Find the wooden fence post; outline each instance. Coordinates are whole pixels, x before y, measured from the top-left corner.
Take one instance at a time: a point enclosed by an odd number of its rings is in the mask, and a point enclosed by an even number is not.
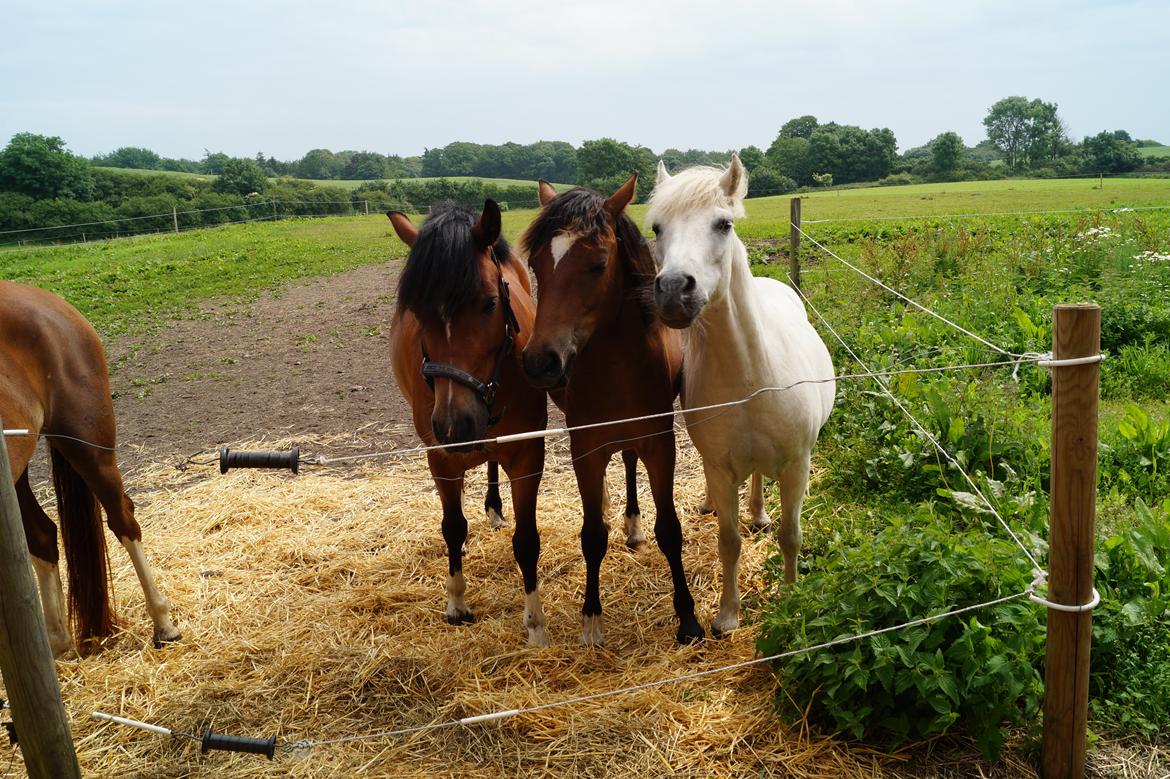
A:
[[[1061,605],[1080,606],[1092,600],[1098,429],[1099,363],[1052,368],[1052,433],[1048,600]],[[1071,613],[1048,608],[1042,765],[1044,779],[1069,779],[1083,776],[1085,766],[1091,631],[1091,611]],[[1056,360],[1100,355],[1100,309],[1098,305],[1082,304],[1054,307],[1053,356]]]
[[[179,226],[177,216],[177,206],[173,205],[172,209],[173,223],[174,232],[177,233],[179,232]]]
[[[0,669],[10,701],[13,721],[29,777],[51,779],[81,777],[61,696],[39,596],[33,578],[20,511],[12,478],[6,443],[0,434]]]
[[[369,205],[368,200],[364,200],[364,211],[366,216],[370,215],[369,214]]]
[[[797,289],[801,288],[800,264],[801,222],[801,197],[790,198],[790,234],[789,257],[789,274],[793,284]]]

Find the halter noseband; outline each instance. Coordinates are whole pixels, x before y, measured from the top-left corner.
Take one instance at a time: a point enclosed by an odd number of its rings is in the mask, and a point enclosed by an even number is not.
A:
[[[512,351],[514,343],[514,335],[521,331],[511,304],[508,284],[503,279],[501,264],[494,251],[494,247],[489,247],[491,258],[497,269],[498,298],[504,317],[504,337],[497,355],[491,376],[486,384],[473,375],[452,365],[430,361],[424,347],[421,371],[429,387],[433,390],[435,377],[445,378],[466,386],[478,395],[490,412],[499,388],[499,378],[506,360]],[[506,411],[506,407],[497,415],[489,417],[488,425],[492,426],[498,423]]]

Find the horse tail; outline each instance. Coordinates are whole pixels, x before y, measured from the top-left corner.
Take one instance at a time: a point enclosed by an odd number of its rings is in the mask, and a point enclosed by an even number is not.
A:
[[[95,495],[67,459],[54,448],[50,446],[54,484],[67,567],[70,619],[79,651],[83,652],[95,642],[113,634],[115,619],[110,603],[108,562],[101,511]]]

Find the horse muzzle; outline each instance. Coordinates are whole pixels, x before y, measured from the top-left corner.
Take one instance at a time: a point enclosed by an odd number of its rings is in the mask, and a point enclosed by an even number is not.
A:
[[[563,355],[554,349],[547,348],[542,350],[531,352],[526,349],[523,355],[523,363],[524,371],[529,383],[537,389],[550,390],[565,386],[568,382],[576,352],[570,349]]]
[[[691,325],[697,317],[706,303],[706,298],[697,292],[696,280],[693,275],[676,272],[662,272],[655,279],[654,300],[659,319],[670,328],[683,329]]]
[[[482,450],[486,446],[481,442],[486,437],[488,417],[485,410],[481,413],[477,411],[448,414],[441,414],[436,411],[432,416],[432,430],[437,441],[448,448],[449,452],[464,453]]]

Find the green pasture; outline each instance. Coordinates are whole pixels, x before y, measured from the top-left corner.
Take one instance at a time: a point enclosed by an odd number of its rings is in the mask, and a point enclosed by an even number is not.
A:
[[[1138,150],[1146,160],[1157,160],[1170,157],[1170,146],[1161,145],[1157,146],[1153,146],[1139,147]]]
[[[0,254],[0,276],[56,290],[80,308],[104,334],[148,328],[213,297],[253,295],[299,278],[343,271],[360,265],[405,256],[383,215],[372,215],[225,226],[182,233],[142,236],[92,244],[33,248]],[[851,223],[817,226],[811,220],[905,217],[928,213],[938,216],[978,212],[1037,211],[1128,208],[1170,204],[1170,179],[1109,179],[1102,190],[1089,180],[1017,180],[842,190],[804,195],[802,212],[811,236],[824,235],[826,230],[847,229]],[[747,216],[736,229],[747,241],[788,236],[789,196],[747,200]],[[504,233],[513,242],[535,215],[531,210],[512,210],[504,213]],[[640,224],[646,206],[632,206],[630,213]]]

